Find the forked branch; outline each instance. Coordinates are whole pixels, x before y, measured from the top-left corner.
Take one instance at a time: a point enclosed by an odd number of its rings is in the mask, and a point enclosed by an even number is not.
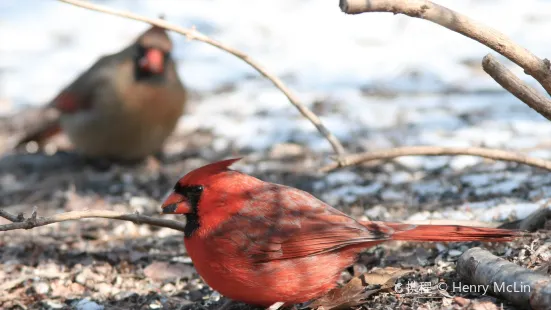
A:
[[[550,120],[551,120],[551,100],[547,97],[541,94],[535,89],[525,83],[503,65],[496,60],[490,53],[483,58],[482,65],[484,71],[490,75],[498,84],[543,116]]]
[[[445,7],[426,0],[340,0],[339,4],[342,11],[348,14],[356,14],[374,12],[388,12],[396,14],[404,14],[412,17],[424,19],[440,25],[451,30],[477,41],[485,45],[511,60],[526,71],[525,72],[535,78],[544,88],[551,95],[551,77],[550,62],[546,59],[542,60],[523,47],[517,44],[505,35],[494,29],[477,22],[466,16]]]
[[[535,78],[550,95],[551,93],[551,73],[549,60],[539,58],[498,31],[475,21],[466,16],[430,1],[422,0],[340,0],[339,5],[342,11],[348,14],[356,14],[374,12],[390,12],[396,14],[403,14],[411,17],[425,19],[477,41],[491,48],[523,68],[525,72]],[[433,156],[456,155],[473,155],[498,160],[510,161],[550,170],[551,162],[543,159],[533,158],[508,151],[473,147],[465,148],[451,148],[427,146],[417,146],[415,147],[404,147],[358,154],[354,154],[339,158],[338,162],[325,166],[321,170],[327,172],[341,167],[353,165],[372,160],[393,158],[399,156],[418,155]],[[551,100],[526,84],[501,64],[492,56],[488,54],[484,59],[482,63],[484,70],[500,85],[547,119],[551,120]]]

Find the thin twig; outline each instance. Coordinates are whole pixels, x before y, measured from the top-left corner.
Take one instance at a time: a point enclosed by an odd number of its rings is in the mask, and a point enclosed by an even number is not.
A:
[[[186,36],[189,40],[197,40],[211,45],[229,53],[239,58],[251,66],[257,71],[272,82],[288,99],[299,111],[303,116],[307,118],[328,141],[331,145],[337,155],[342,156],[345,152],[344,148],[339,141],[323,124],[317,115],[300,102],[297,96],[277,77],[269,72],[261,65],[252,59],[246,54],[226,45],[212,39],[201,33],[195,29],[189,29],[173,25],[161,19],[144,17],[133,13],[116,10],[107,7],[96,5],[91,3],[78,0],[59,0],[59,1],[80,7],[117,16],[144,22],[159,27],[179,33]]]
[[[550,62],[546,59],[542,60],[526,49],[512,41],[511,39],[494,29],[477,22],[464,15],[458,13],[445,7],[426,0],[340,0],[339,4],[342,11],[348,14],[356,14],[372,12],[390,12],[396,14],[404,14],[412,17],[424,19],[433,22],[479,42],[485,45],[506,57],[524,69],[525,73],[530,75],[536,79],[544,88],[551,95],[551,77]]]
[[[551,170],[551,161],[538,158],[530,157],[510,151],[476,147],[449,147],[427,146],[408,146],[382,150],[376,150],[364,153],[353,154],[345,156],[340,159],[340,163],[336,162],[323,167],[319,170],[323,172],[329,172],[339,168],[355,165],[368,161],[394,158],[404,156],[441,156],[466,155],[482,157],[497,160],[501,160],[514,162],[548,170]]]
[[[482,65],[483,69],[487,73],[500,85],[530,107],[549,120],[551,120],[551,100],[547,97],[541,94],[534,88],[526,84],[497,60],[490,53],[483,58]]]
[[[34,211],[30,218],[24,219],[8,213],[6,211],[0,210],[0,216],[13,222],[9,224],[0,225],[0,231],[5,231],[21,229],[30,229],[55,223],[73,220],[78,220],[86,218],[99,218],[114,219],[128,221],[138,224],[147,224],[155,226],[171,228],[180,231],[184,231],[185,223],[173,220],[155,218],[138,214],[137,213],[131,214],[108,210],[92,210],[76,211],[61,213],[48,217],[38,217]]]

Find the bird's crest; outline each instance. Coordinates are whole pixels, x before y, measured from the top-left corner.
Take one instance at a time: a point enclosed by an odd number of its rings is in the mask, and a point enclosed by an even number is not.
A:
[[[190,172],[183,177],[180,181],[181,184],[191,184],[195,183],[202,184],[205,179],[222,172],[228,171],[229,166],[243,158],[234,158],[232,159],[228,159],[212,163],[196,169]]]
[[[156,26],[152,26],[139,37],[137,41],[144,47],[154,47],[159,48],[167,52],[172,50],[172,42],[165,30],[163,28]]]

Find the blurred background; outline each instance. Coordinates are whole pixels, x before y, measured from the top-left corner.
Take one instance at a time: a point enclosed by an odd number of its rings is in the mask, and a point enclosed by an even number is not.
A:
[[[381,13],[347,16],[341,12],[336,1],[247,1],[159,0],[113,1],[94,2],[152,17],[164,14],[169,22],[186,27],[196,26],[203,33],[247,53],[285,81],[303,101],[319,113],[328,127],[344,141],[351,140],[360,147],[386,147],[394,144],[485,145],[496,147],[527,147],[546,139],[540,133],[549,132],[551,125],[506,92],[481,70],[480,59],[491,50],[478,43],[429,22],[404,16]],[[103,55],[115,52],[132,42],[137,35],[147,28],[146,24],[91,11],[54,1],[30,0],[26,1],[4,0],[0,5],[0,112],[5,114],[29,105],[42,105],[50,100],[66,85]],[[170,33],[176,45],[174,53],[181,78],[196,95],[181,122],[181,130],[192,131],[201,128],[216,131],[215,145],[223,149],[229,142],[239,148],[264,149],[277,142],[294,141],[307,144],[317,151],[330,151],[330,147],[271,84],[239,59],[201,42],[191,42],[181,35]],[[521,7],[514,1],[461,1],[439,2],[501,31],[542,58],[550,54],[551,47],[541,35],[551,26],[551,1],[525,1]],[[505,62],[522,77],[530,81],[519,69]],[[390,135],[377,132],[392,130]]]

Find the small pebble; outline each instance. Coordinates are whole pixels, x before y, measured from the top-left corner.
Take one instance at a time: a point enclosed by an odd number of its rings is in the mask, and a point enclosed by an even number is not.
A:
[[[463,252],[455,249],[452,249],[448,251],[448,255],[452,257],[456,257],[461,255],[462,253],[463,255]]]
[[[39,282],[35,284],[34,283],[33,287],[36,293],[39,294],[47,294],[50,288],[48,284],[44,282]]]
[[[214,291],[210,296],[210,298],[209,299],[214,302],[215,302],[219,301],[222,297],[218,292]]]
[[[86,283],[87,278],[85,272],[82,272],[78,274],[75,278],[75,282],[80,284],[85,285]]]
[[[169,283],[165,284],[162,288],[162,289],[164,292],[168,292],[168,293],[172,292],[176,290],[176,288],[172,283]]]
[[[152,204],[150,199],[149,201],[149,199],[145,197],[134,196],[131,198],[130,199],[129,203],[132,207],[137,208],[144,208],[149,206]]]
[[[170,261],[173,262],[189,263],[193,263],[192,262],[190,257],[179,256],[177,257],[172,257]]]
[[[121,175],[121,179],[122,183],[127,184],[132,184],[134,181],[134,176],[132,174],[128,173],[125,173]]]
[[[101,294],[105,296],[111,296],[118,293],[119,290],[118,289],[113,287],[113,286],[103,282],[96,285],[96,290]]]
[[[388,212],[386,207],[379,205],[377,205],[365,211],[365,214],[368,218],[373,219],[385,219],[390,216],[389,212]]]
[[[443,252],[448,249],[447,248],[447,247],[441,243],[436,243],[436,245],[435,245],[439,253]]]
[[[61,309],[65,307],[65,305],[59,302],[51,300],[48,300],[44,302],[50,310],[51,309]]]
[[[104,308],[104,306],[102,306],[88,299],[82,299],[77,303],[76,308],[78,310],[103,310]]]
[[[353,267],[354,276],[359,276],[367,272],[367,267],[365,265],[359,264],[354,264]]]
[[[161,305],[160,301],[156,300],[150,304],[149,307],[151,309],[158,309],[162,308],[162,303]]]

